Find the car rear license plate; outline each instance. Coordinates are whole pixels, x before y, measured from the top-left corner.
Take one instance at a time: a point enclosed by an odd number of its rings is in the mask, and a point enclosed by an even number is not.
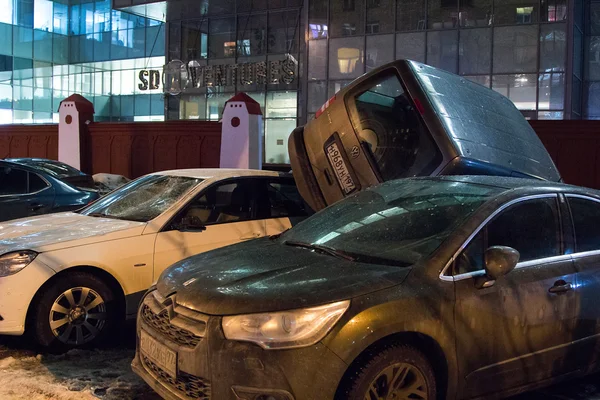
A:
[[[140,339],[140,350],[143,355],[148,358],[159,367],[176,380],[177,370],[177,353],[171,350],[164,345],[160,343],[142,330]]]
[[[356,190],[356,185],[353,179],[350,174],[347,166],[343,158],[340,150],[337,143],[333,142],[326,147],[326,153],[330,163],[334,171],[339,184],[346,195]]]

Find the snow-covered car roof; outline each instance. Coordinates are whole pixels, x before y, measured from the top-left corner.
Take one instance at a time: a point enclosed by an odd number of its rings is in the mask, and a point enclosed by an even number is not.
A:
[[[242,176],[271,176],[273,177],[280,176],[280,173],[273,171],[260,170],[242,169],[229,169],[209,168],[207,169],[181,169],[164,171],[153,173],[153,175],[160,175],[177,176],[207,179],[213,178],[218,179],[224,179]]]

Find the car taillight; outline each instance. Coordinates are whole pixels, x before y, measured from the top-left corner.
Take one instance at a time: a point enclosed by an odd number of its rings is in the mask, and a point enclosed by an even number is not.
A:
[[[317,111],[315,115],[315,118],[317,118],[334,102],[336,98],[336,96],[334,95]]]
[[[419,99],[415,98],[413,98],[414,103],[417,110],[421,115],[424,115],[425,111],[425,110],[422,104]]]

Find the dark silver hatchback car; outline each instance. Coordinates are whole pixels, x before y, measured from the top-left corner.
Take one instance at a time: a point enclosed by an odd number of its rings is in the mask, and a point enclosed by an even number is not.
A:
[[[138,316],[138,344],[133,369],[167,399],[296,400],[452,399],[499,398],[596,370],[600,356],[600,192],[577,187],[528,179],[466,176],[398,180],[371,187],[330,206],[281,235],[223,248],[178,262],[163,273],[156,286],[145,295]]]

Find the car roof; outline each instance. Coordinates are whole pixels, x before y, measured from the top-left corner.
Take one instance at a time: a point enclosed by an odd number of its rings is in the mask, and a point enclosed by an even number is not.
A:
[[[243,169],[230,169],[208,168],[206,169],[184,169],[170,170],[153,173],[150,175],[163,175],[187,177],[196,178],[209,179],[213,178],[218,180],[236,177],[250,177],[254,176],[261,177],[269,177],[292,176],[287,174],[282,174],[275,171]]]
[[[595,189],[567,184],[548,181],[539,179],[535,179],[512,177],[489,176],[479,175],[462,175],[460,176],[442,176],[418,178],[413,179],[419,179],[435,181],[447,181],[460,182],[468,184],[482,185],[504,189],[507,191],[515,191],[521,194],[528,192],[536,193],[541,192],[574,193],[587,195],[600,198],[600,191]]]

